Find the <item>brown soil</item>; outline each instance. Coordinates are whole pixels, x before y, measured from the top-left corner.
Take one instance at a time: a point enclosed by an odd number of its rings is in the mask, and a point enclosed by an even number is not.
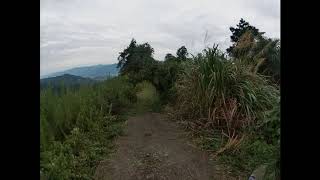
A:
[[[128,119],[126,131],[124,136],[119,137],[116,143],[117,151],[108,159],[100,163],[95,174],[95,179],[100,180],[140,180],[145,179],[160,180],[198,180],[221,179],[234,179],[232,178],[223,177],[219,171],[216,164],[205,151],[200,150],[189,143],[184,132],[177,127],[176,123],[167,120],[164,115],[156,113],[148,113],[140,116],[134,117]]]

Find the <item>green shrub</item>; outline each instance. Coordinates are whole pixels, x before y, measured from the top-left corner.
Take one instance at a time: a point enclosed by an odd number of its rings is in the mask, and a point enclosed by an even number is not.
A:
[[[154,85],[151,83],[147,81],[143,81],[143,82],[137,84],[135,88],[135,90],[137,97],[137,101],[136,105],[137,111],[141,112],[148,111],[159,111],[161,107],[160,99],[157,91]]]
[[[265,164],[267,164],[271,162],[275,159],[276,154],[275,153],[280,149],[278,149],[274,146],[266,143],[266,142],[258,140],[250,139],[246,139],[241,145],[238,150],[234,151],[227,151],[223,153],[220,157],[220,160],[233,167],[234,167],[234,170],[244,172],[251,173],[254,169],[260,165]]]
[[[267,80],[256,74],[252,74],[242,63],[234,63],[224,58],[222,54],[216,49],[209,49],[204,51],[204,55],[199,55],[195,57],[193,62],[185,65],[185,69],[183,74],[180,74],[180,77],[176,85],[178,97],[178,100],[176,108],[183,114],[184,112],[187,117],[199,118],[206,118],[213,123],[224,123],[223,125],[228,128],[237,129],[242,128],[255,123],[262,116],[264,112],[271,109],[279,95],[279,91],[274,87],[268,84]]]
[[[109,80],[104,82],[104,83],[101,88],[101,93],[102,99],[106,100],[105,102],[109,103],[110,101],[110,104],[104,104],[104,107],[108,107],[112,106],[112,113],[115,114],[119,114],[128,107],[130,107],[135,101],[136,103],[136,95],[134,91],[133,92],[134,86],[134,85],[130,83],[129,82],[128,78],[123,76],[121,76]]]
[[[270,110],[265,112],[264,114],[264,118],[260,121],[256,128],[256,130],[260,132],[260,137],[266,141],[270,144],[279,144],[280,138],[280,98],[279,98],[276,103],[274,107]]]
[[[175,81],[176,82],[178,75],[178,73],[182,70],[181,66],[182,62],[180,62],[173,60],[168,60],[170,61],[159,62],[153,79],[153,83],[157,89],[160,95],[160,98],[162,102],[162,104],[171,103],[175,102],[176,93],[174,85]]]
[[[118,112],[122,111],[135,102],[135,93],[132,91],[133,85],[129,83],[125,77],[116,77],[92,86],[81,86],[76,90],[71,90],[67,89],[59,94],[54,93],[52,89],[41,89],[40,94],[40,167],[42,175],[51,180],[60,179],[92,179],[95,168],[100,160],[104,157],[111,151],[113,139],[122,133],[122,128],[123,120],[116,116]]]
[[[213,150],[219,155],[220,159],[230,165],[236,170],[243,171],[249,173],[257,166],[264,163],[271,164],[278,158],[276,154],[280,151],[275,142],[279,142],[280,136],[280,108],[279,103],[280,93],[276,86],[269,82],[267,78],[251,71],[251,67],[247,62],[227,60],[217,47],[205,49],[203,53],[194,57],[192,61],[182,64],[183,72],[180,73],[175,86],[177,94],[177,100],[174,106],[174,115],[176,119],[187,121],[186,125],[193,129],[194,134],[201,137],[201,143],[203,148]]]

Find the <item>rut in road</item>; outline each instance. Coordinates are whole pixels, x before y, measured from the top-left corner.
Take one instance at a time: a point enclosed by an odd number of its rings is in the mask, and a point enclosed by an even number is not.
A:
[[[183,180],[198,180],[221,179],[213,177],[216,171],[215,162],[210,159],[207,153],[196,148],[189,143],[183,131],[178,128],[175,122],[172,122],[166,119],[164,115],[157,113],[145,113],[147,114],[129,118],[127,122],[127,126],[125,131],[125,135],[118,138],[116,142],[116,152],[110,156],[110,158],[100,163],[95,174],[95,179],[100,180],[129,180],[152,179],[158,180],[162,179]]]

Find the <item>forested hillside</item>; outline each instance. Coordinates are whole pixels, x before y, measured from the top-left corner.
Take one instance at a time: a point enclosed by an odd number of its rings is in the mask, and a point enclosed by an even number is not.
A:
[[[67,70],[50,74],[48,75],[43,76],[42,78],[54,77],[59,76],[66,74],[68,74],[76,76],[80,76],[86,78],[90,78],[95,79],[95,78],[99,79],[110,76],[114,76],[118,75],[118,73],[117,64],[108,64],[106,65],[99,65],[80,67],[74,68]]]

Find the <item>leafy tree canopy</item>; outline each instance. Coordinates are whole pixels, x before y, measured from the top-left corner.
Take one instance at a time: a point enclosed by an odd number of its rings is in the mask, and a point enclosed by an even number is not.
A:
[[[153,69],[157,67],[157,62],[154,60],[153,55],[154,49],[147,43],[141,44],[137,44],[136,40],[134,39],[133,38],[128,47],[121,52],[118,58],[118,68],[120,68],[120,71],[119,71],[121,75],[127,75],[131,81],[131,82],[136,83],[137,83],[143,80],[147,80],[152,79],[154,75],[154,71]]]
[[[128,47],[121,52],[118,58],[118,66],[116,67],[120,68],[120,74],[137,73],[147,65],[155,61],[152,56],[153,56],[154,50],[148,43],[141,44],[137,44],[135,38],[134,40],[133,38]]]
[[[176,57],[170,53],[168,53],[167,55],[166,53],[165,60],[166,61],[171,61],[176,60]]]
[[[179,61],[186,61],[188,54],[187,48],[184,46],[183,46],[178,49],[176,55],[177,53],[177,57]]]
[[[232,34],[230,38],[231,38],[231,42],[233,43],[228,49],[227,47],[227,51],[232,57],[233,50],[236,44],[239,40],[240,38],[245,32],[250,31],[251,31],[254,37],[260,37],[265,33],[263,32],[259,32],[259,29],[251,25],[242,18],[241,17],[239,24],[236,25],[236,27],[230,27],[230,30]]]

